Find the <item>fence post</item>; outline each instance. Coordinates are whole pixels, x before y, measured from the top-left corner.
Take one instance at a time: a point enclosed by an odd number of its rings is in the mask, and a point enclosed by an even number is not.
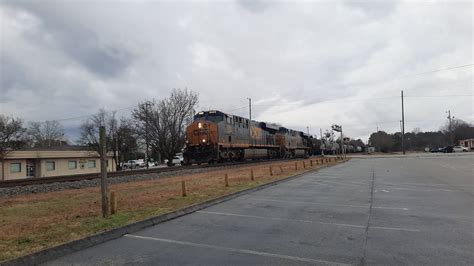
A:
[[[296,161],[295,163],[295,171],[299,170],[298,169],[298,166]]]
[[[187,196],[186,187],[186,185],[185,180],[182,180],[181,182],[182,192],[182,196],[185,197]]]
[[[229,187],[228,179],[228,175],[226,172],[225,174],[225,187]]]
[[[107,158],[106,137],[105,128],[106,127],[102,126],[99,128],[100,142],[100,161],[101,183],[101,201],[102,213],[102,217],[106,218],[109,214],[109,206],[107,176],[107,165],[106,167]]]
[[[305,161],[303,159],[303,167],[305,170],[306,166]]]
[[[273,167],[271,166],[269,166],[270,176],[273,176]]]
[[[282,166],[280,164],[279,168],[282,175],[284,172]]]
[[[251,181],[254,181],[254,171],[252,167],[250,173]]]
[[[311,158],[310,162],[310,166],[313,167],[313,160]]]
[[[116,213],[117,211],[117,202],[116,193],[113,191],[111,191],[110,195],[110,199],[111,209],[110,207],[111,213],[112,215]]]

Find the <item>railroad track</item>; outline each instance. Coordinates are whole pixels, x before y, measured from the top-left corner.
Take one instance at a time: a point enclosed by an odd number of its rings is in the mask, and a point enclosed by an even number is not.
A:
[[[277,161],[284,161],[289,159],[272,159],[270,160],[247,161],[212,164],[199,165],[181,166],[158,168],[145,169],[129,170],[113,172],[108,172],[107,177],[111,178],[132,175],[171,172],[186,170],[231,166],[246,164],[261,163]],[[93,174],[88,174],[74,175],[62,176],[50,177],[34,178],[0,181],[0,188],[17,187],[52,183],[71,182],[84,180],[88,180],[100,178],[100,173],[95,173]]]

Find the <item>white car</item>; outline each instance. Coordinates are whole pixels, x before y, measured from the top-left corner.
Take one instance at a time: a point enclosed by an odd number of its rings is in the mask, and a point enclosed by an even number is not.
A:
[[[124,169],[129,168],[129,169],[140,168],[147,166],[146,165],[143,159],[140,159],[136,160],[130,160],[127,162],[122,164],[122,166]]]
[[[165,164],[171,167],[172,166],[181,164],[182,165],[184,164],[183,160],[184,160],[182,155],[176,155],[172,160],[170,163],[166,158],[164,161]]]
[[[470,150],[466,147],[462,146],[454,146],[453,148],[453,152],[467,152]]]

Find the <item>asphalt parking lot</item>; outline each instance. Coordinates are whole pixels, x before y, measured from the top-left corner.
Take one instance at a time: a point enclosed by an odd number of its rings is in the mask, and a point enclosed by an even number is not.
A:
[[[69,255],[47,263],[52,265],[75,264],[131,264],[176,265],[190,264],[199,265],[306,265],[347,264],[372,265],[389,264],[474,265],[474,184],[473,179],[474,155],[468,154],[461,156],[409,157],[405,158],[357,158],[343,164],[306,174],[296,179],[225,202],[211,207]]]

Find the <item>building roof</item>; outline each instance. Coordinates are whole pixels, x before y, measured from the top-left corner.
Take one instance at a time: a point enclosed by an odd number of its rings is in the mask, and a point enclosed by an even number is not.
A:
[[[65,145],[63,146],[48,147],[28,148],[30,149],[15,150],[11,151],[6,154],[5,159],[47,159],[76,158],[99,158],[100,156],[98,152],[90,147],[86,146]],[[113,152],[107,152],[107,157],[113,157]]]
[[[62,145],[60,146],[40,147],[35,147],[19,149],[18,151],[95,151],[93,147],[89,146],[75,145]]]

